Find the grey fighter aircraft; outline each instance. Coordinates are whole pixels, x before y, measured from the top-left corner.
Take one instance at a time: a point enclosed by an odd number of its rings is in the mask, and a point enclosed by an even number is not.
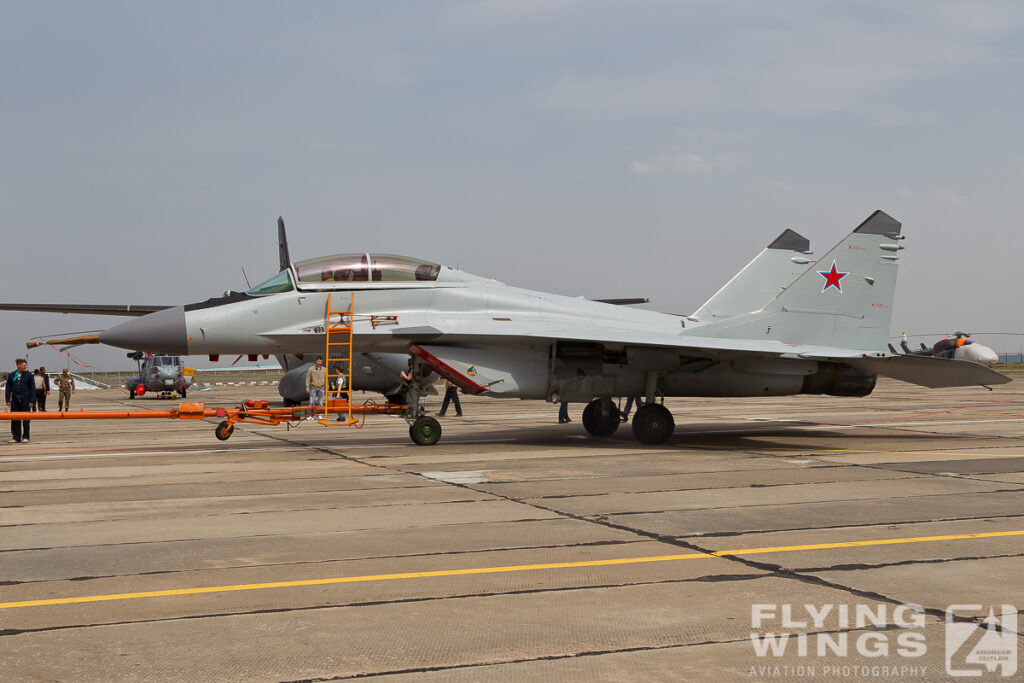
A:
[[[418,416],[420,402],[434,374],[447,378],[466,392],[501,397],[586,402],[583,424],[592,435],[609,436],[621,422],[614,398],[641,394],[648,403],[633,414],[632,431],[639,441],[652,445],[667,442],[674,430],[673,416],[657,399],[668,396],[767,396],[805,393],[863,397],[873,390],[878,374],[928,387],[1001,384],[1011,379],[976,362],[890,353],[886,350],[901,245],[901,223],[878,210],[812,265],[789,261],[804,268],[769,300],[751,307],[749,298],[727,287],[719,311],[711,300],[700,315],[685,317],[522,289],[423,260],[387,254],[345,254],[298,261],[251,290],[157,311],[98,333],[100,343],[174,354],[315,354],[322,351],[328,294],[354,298],[354,346],[362,353],[412,354],[416,368],[408,388],[410,435],[418,444],[436,443],[441,429],[434,418]]]

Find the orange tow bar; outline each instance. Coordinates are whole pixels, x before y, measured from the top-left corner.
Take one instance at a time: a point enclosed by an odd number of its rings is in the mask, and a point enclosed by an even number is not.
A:
[[[236,408],[207,408],[204,403],[180,403],[177,408],[166,410],[93,411],[43,412],[0,412],[0,420],[70,420],[93,419],[167,419],[196,420],[221,417],[225,419],[215,428],[215,435],[219,440],[229,439],[237,422],[255,423],[272,426],[287,422],[294,422],[310,416],[321,416],[320,423],[328,426],[327,416],[334,414],[363,414],[383,414],[403,414],[408,410],[408,405],[390,404],[379,405],[371,402],[349,406],[346,401],[330,400],[327,406],[304,406],[288,408],[270,408],[268,401],[249,400]],[[336,423],[340,426],[362,426],[357,419]]]

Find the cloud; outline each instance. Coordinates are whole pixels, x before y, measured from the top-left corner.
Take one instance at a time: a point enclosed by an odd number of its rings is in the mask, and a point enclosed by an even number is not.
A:
[[[745,160],[741,154],[732,152],[715,155],[709,159],[695,154],[678,154],[662,153],[642,161],[633,161],[630,165],[630,172],[637,175],[652,175],[664,173],[682,173],[686,175],[709,175],[718,170],[735,168],[743,164]]]
[[[464,19],[473,24],[502,24],[517,21],[539,21],[554,15],[569,14],[582,6],[582,0],[479,0],[463,5],[457,5],[453,11],[453,15]]]
[[[942,204],[948,206],[961,208],[970,206],[970,200],[965,196],[955,191],[947,189],[939,189],[916,192],[905,186],[897,187],[897,194],[900,199],[922,202]]]
[[[906,94],[909,87],[981,71],[1016,58],[1006,44],[1024,20],[1024,8],[1002,3],[953,3],[938,13],[930,3],[880,3],[870,11],[851,10],[827,4],[807,3],[768,3],[748,6],[750,20],[715,34],[714,59],[697,37],[671,53],[659,39],[644,53],[626,54],[613,66],[577,62],[549,76],[534,91],[530,100],[537,106],[579,118],[612,121],[627,119],[677,119],[714,111],[744,109],[786,117],[807,117],[844,113],[879,125],[900,126],[928,123],[936,114]],[[714,27],[718,10],[709,10],[693,19]]]

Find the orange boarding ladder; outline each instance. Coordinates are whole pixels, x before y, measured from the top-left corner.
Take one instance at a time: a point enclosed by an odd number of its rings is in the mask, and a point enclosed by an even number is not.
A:
[[[347,308],[338,310],[332,309],[331,296],[329,292],[325,320],[326,343],[325,360],[327,371],[327,389],[326,410],[319,422],[326,426],[349,426],[359,421],[352,416],[351,400],[353,341],[353,322],[354,294],[350,294]],[[330,420],[328,416],[337,414],[342,420]]]

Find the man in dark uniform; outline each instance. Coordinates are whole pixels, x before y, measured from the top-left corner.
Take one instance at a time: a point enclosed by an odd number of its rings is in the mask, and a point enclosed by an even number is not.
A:
[[[24,412],[31,411],[35,404],[35,388],[34,377],[27,369],[27,363],[25,359],[20,358],[15,361],[17,369],[8,375],[5,388],[5,399],[8,410],[15,412]],[[29,443],[30,421],[20,421],[11,420],[12,443]]]
[[[458,394],[458,387],[452,382],[445,378],[442,379],[446,388],[441,409],[437,414],[441,416],[445,415],[450,403],[454,403],[457,418],[463,416],[460,400]]]
[[[44,366],[39,367],[39,373],[43,381],[43,391],[41,397],[37,390],[37,411],[46,412],[46,401],[51,390],[51,383],[50,378]]]

